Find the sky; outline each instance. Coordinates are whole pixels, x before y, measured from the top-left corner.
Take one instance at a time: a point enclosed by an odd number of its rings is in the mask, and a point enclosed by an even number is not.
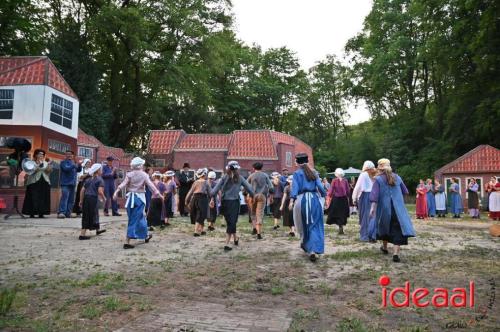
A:
[[[265,49],[285,46],[295,52],[303,69],[307,70],[317,62],[323,59],[329,54],[335,54],[339,60],[343,61],[344,55],[344,47],[347,41],[361,31],[364,18],[369,13],[373,0],[232,0],[235,19],[235,26],[238,38],[250,45],[255,43]],[[347,123],[353,124],[368,120],[370,115],[364,104],[360,103],[357,107],[349,104],[348,109],[350,117]]]

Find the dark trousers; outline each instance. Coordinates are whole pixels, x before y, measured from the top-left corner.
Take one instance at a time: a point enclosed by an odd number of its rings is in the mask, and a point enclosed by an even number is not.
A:
[[[108,213],[109,209],[110,204],[111,206],[113,215],[118,213],[118,205],[116,201],[112,199],[115,190],[114,179],[113,181],[105,180],[105,188],[104,188],[106,199],[104,207],[104,213]]]

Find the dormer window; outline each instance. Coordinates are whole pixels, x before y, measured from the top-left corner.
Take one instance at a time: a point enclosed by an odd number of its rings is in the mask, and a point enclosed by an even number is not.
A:
[[[72,102],[56,95],[52,94],[50,121],[70,129],[72,128],[72,124],[73,104]]]

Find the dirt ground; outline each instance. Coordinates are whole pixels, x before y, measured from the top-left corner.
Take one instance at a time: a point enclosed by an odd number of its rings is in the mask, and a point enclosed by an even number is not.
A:
[[[174,218],[171,227],[153,232],[154,236],[150,243],[138,245],[134,250],[122,250],[126,224],[125,217],[103,218],[102,223],[107,232],[88,241],[78,241],[80,220],[35,219],[3,221],[3,215],[0,224],[0,329],[8,331],[81,331],[147,330],[182,331],[232,331],[432,331],[455,330],[498,331],[500,327],[500,306],[498,288],[500,281],[500,239],[489,237],[488,228],[492,223],[484,217],[479,222],[468,218],[458,220],[452,219],[414,220],[417,234],[401,252],[402,263],[393,263],[390,255],[383,255],[379,249],[380,244],[363,243],[358,240],[359,227],[357,217],[350,218],[345,235],[338,235],[336,227],[326,226],[326,253],[315,263],[311,263],[299,248],[299,241],[288,237],[283,227],[274,232],[271,219],[266,219],[263,241],[252,236],[247,216],[241,216],[238,226],[241,236],[240,245],[230,252],[223,252],[224,238],[223,218],[217,220],[217,229],[206,236],[195,238],[187,218]],[[475,282],[475,308],[417,308],[413,305],[403,308],[381,307],[382,295],[378,280],[383,274],[391,278],[389,289],[403,286],[406,280],[411,282],[411,287],[443,288],[468,287],[470,280]]]

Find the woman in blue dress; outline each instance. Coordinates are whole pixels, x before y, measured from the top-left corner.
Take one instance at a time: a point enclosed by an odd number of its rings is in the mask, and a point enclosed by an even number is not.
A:
[[[460,194],[460,190],[457,178],[452,178],[451,181],[452,183],[449,188],[450,196],[450,212],[453,214],[453,218],[460,218],[460,214],[463,213],[463,207],[462,198]]]
[[[379,249],[385,254],[388,254],[387,243],[389,242],[393,244],[393,262],[400,262],[399,254],[401,245],[408,245],[408,237],[414,237],[415,233],[411,219],[404,203],[403,195],[408,194],[408,190],[400,177],[392,171],[389,160],[384,158],[378,161],[378,169],[380,173],[375,179],[370,196],[371,205],[370,216],[375,218],[377,223],[377,239],[382,240],[384,245]]]
[[[428,179],[427,178],[425,187],[427,190],[426,197],[427,195],[427,201],[428,217],[435,217],[436,213],[435,196],[435,188],[432,182],[432,179]]]
[[[301,248],[308,254],[311,261],[317,261],[318,255],[324,253],[324,223],[323,219],[324,199],[326,193],[323,185],[317,173],[308,166],[308,155],[304,153],[300,153],[296,155],[296,162],[299,168],[293,175],[292,185],[290,195],[289,209],[293,209],[293,217],[296,229],[300,235],[301,241]]]

